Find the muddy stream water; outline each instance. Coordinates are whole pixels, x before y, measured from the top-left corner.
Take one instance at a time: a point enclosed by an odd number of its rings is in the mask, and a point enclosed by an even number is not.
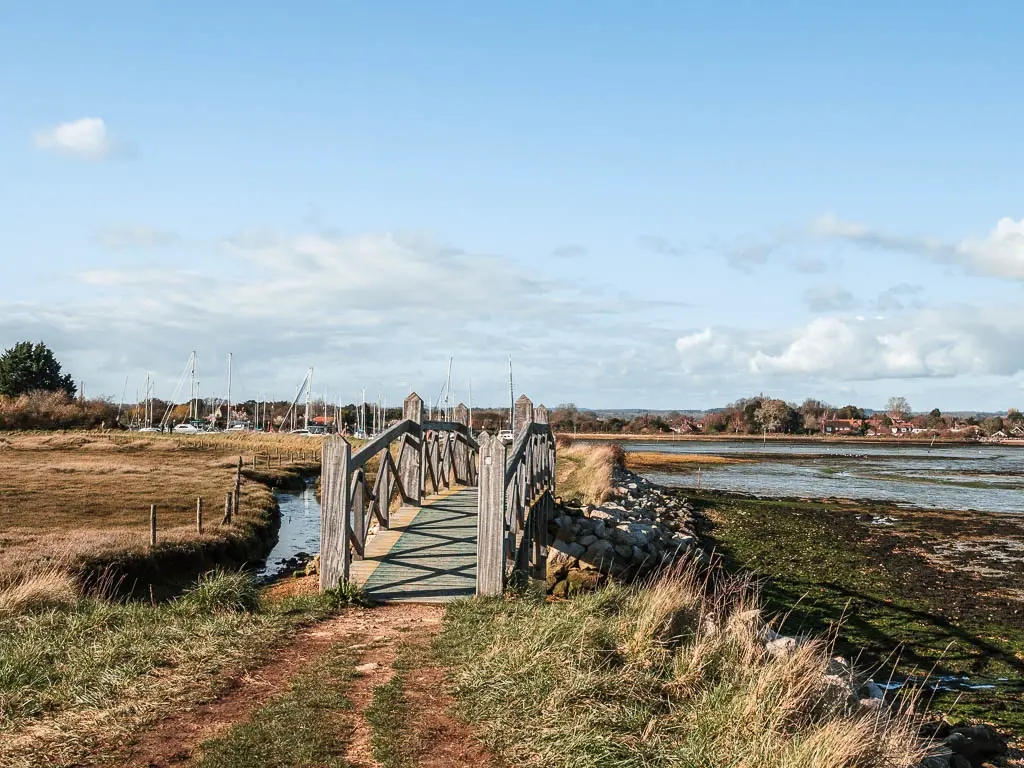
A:
[[[255,570],[256,577],[261,581],[270,581],[303,567],[311,556],[319,552],[320,544],[321,505],[316,497],[315,482],[310,481],[302,491],[294,492],[275,491],[280,511],[280,525],[277,542],[262,565]]]

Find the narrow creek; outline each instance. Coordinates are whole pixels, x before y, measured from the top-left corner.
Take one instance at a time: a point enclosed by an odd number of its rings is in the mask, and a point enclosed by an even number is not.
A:
[[[265,562],[255,570],[255,575],[260,582],[270,581],[304,567],[310,558],[319,551],[320,543],[321,506],[316,496],[315,478],[311,478],[302,491],[275,491],[280,511],[280,525],[277,542],[268,555]]]

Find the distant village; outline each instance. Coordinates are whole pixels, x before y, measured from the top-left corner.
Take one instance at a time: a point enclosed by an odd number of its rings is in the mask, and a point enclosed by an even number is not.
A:
[[[572,433],[708,435],[713,436],[774,434],[894,438],[937,438],[979,441],[1024,440],[1024,414],[1011,407],[1005,414],[982,417],[945,415],[937,408],[925,413],[913,413],[904,398],[892,398],[885,412],[871,412],[853,405],[836,408],[818,400],[808,399],[797,405],[759,395],[698,416],[676,412],[655,414],[641,413],[630,417],[602,415],[569,405],[561,405],[552,412],[551,421],[556,431]]]

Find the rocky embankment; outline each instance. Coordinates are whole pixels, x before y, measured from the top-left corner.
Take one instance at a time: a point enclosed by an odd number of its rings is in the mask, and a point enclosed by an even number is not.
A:
[[[548,590],[554,595],[564,597],[577,590],[593,588],[609,577],[631,580],[648,575],[657,568],[687,558],[695,558],[707,564],[707,556],[699,546],[692,505],[681,497],[668,493],[661,487],[625,469],[615,468],[612,499],[599,505],[583,505],[561,504],[551,526],[552,543],[549,548],[547,571]]]

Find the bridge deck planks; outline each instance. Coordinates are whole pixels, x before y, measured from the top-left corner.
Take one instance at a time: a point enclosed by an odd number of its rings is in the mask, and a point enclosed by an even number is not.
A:
[[[475,595],[477,552],[477,510],[478,496],[476,488],[463,488],[441,494],[425,502],[422,508],[404,508],[392,516],[392,529],[380,532],[367,541],[366,558],[352,564],[352,578],[362,585],[367,595],[375,601],[443,602]]]

